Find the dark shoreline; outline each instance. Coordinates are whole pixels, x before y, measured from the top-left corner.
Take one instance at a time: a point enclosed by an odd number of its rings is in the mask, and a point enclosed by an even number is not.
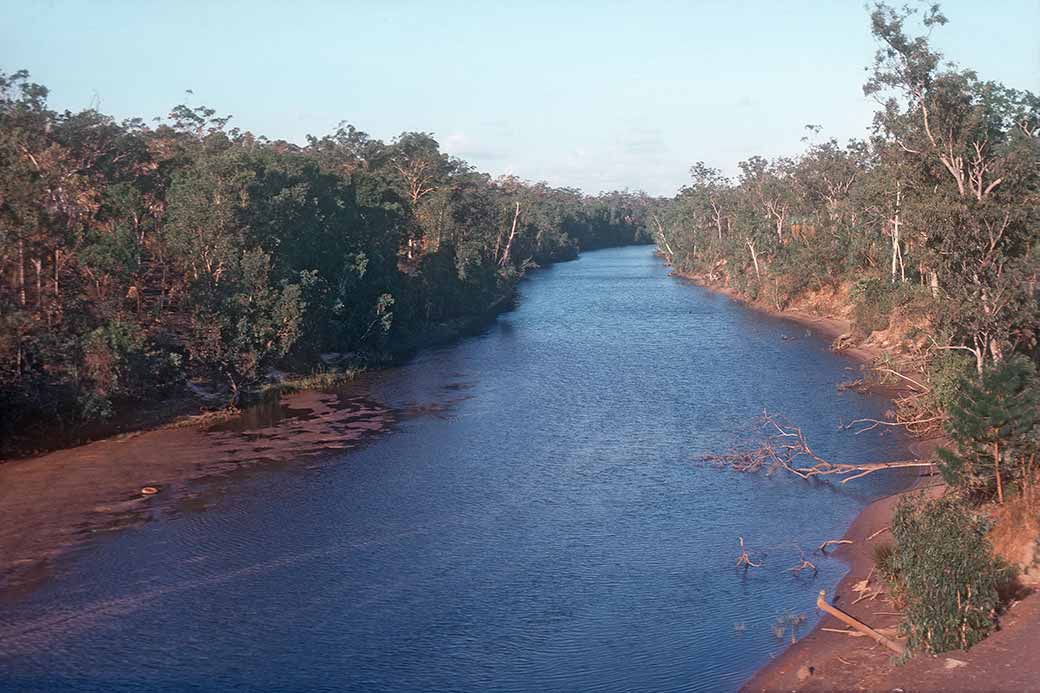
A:
[[[116,437],[174,427],[205,426],[233,419],[250,408],[295,392],[330,390],[353,381],[360,372],[390,368],[404,364],[423,350],[445,345],[480,333],[501,314],[513,309],[516,303],[516,286],[480,312],[440,323],[434,323],[417,339],[376,359],[316,376],[296,372],[286,373],[283,381],[257,387],[245,393],[238,407],[220,406],[193,395],[186,387],[164,399],[125,403],[111,420],[77,427],[67,431],[40,431],[0,448],[0,465],[18,460],[27,459]],[[310,380],[327,381],[329,385],[310,385]]]
[[[366,375],[402,365],[424,350],[445,346],[484,332],[500,315],[517,307],[519,284],[481,313],[444,323],[370,368],[328,387],[274,388],[271,396],[239,409],[204,410],[200,401],[194,399],[188,407],[182,399],[142,404],[145,416],[71,445],[55,438],[50,449],[0,460],[0,507],[5,507],[7,521],[0,528],[0,601],[46,580],[56,559],[85,545],[97,534],[139,524],[182,505],[206,502],[207,486],[222,483],[229,475],[264,465],[287,465],[297,458],[306,458],[307,465],[366,443],[393,428],[397,420],[422,412],[392,411],[359,395]],[[260,423],[262,446],[254,445],[257,432],[244,433],[236,423],[255,418],[254,411],[273,408],[297,413]],[[525,275],[520,282],[556,264],[554,260]],[[153,496],[139,491],[148,485],[160,490]],[[557,261],[566,262],[580,259],[581,255]],[[155,413],[145,405],[157,405]]]
[[[286,382],[260,387],[248,394],[245,402],[238,409],[205,402],[185,388],[163,399],[124,403],[113,419],[66,430],[37,431],[16,442],[4,441],[0,448],[0,466],[18,460],[28,459],[117,437],[174,427],[206,426],[232,419],[242,411],[271,399],[301,391],[331,389],[327,386],[306,384],[314,376],[295,372],[287,374]],[[518,300],[519,282],[481,311],[438,323],[431,323],[421,335],[382,354],[359,362],[356,369],[347,368],[341,373],[331,372],[327,374],[333,388],[351,382],[359,372],[391,368],[406,363],[421,351],[446,345],[480,333],[500,315],[514,309]],[[599,246],[583,250],[575,255],[552,258],[534,268],[534,272],[551,267],[559,263],[576,261],[585,253],[622,246]],[[529,271],[520,281],[531,275]]]

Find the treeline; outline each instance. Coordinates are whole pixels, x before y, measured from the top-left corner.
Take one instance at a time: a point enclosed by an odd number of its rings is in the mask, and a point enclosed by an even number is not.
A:
[[[995,500],[998,508],[1011,499],[1026,505],[1008,536],[1018,535],[1025,544],[1036,540],[1040,387],[1037,377],[1040,258],[1040,100],[1032,93],[1012,89],[945,62],[928,44],[926,33],[947,21],[938,8],[896,10],[877,3],[871,14],[872,31],[880,47],[864,91],[879,103],[869,137],[842,145],[833,140],[809,144],[801,155],[770,160],[756,156],[740,163],[736,181],[700,163],[691,168],[692,180],[672,201],[656,205],[651,215],[657,245],[679,271],[736,288],[742,295],[776,309],[827,296],[836,310],[850,307],[856,339],[881,331],[889,344],[903,347],[899,369],[917,369],[898,416],[912,431],[944,427],[951,445],[936,462],[956,496],[932,505],[921,499],[903,505],[893,527],[899,542],[881,566],[908,612],[904,627],[913,648],[935,651],[969,645],[991,629],[999,609],[998,588],[1006,576],[1004,564],[983,551],[990,521],[977,519],[977,504]],[[923,36],[913,36],[909,24],[920,19]],[[810,142],[820,128],[808,125]]]
[[[648,200],[641,194],[613,193],[596,196],[507,177],[495,179],[442,152],[431,134],[410,131],[385,144],[348,125],[300,146],[239,131],[208,107],[177,106],[167,118],[149,125],[138,118],[121,122],[95,111],[57,112],[47,107],[47,91],[24,71],[0,76],[0,437],[7,444],[40,428],[65,430],[105,418],[135,402],[168,396],[192,381],[224,387],[229,400],[262,380],[272,367],[308,373],[325,353],[351,354],[352,361],[379,360],[407,352],[462,323],[499,311],[526,270],[537,265],[574,258],[581,249],[648,241],[643,231]]]
[[[841,146],[834,140],[811,145],[800,156],[770,160],[755,156],[739,164],[741,175],[733,182],[700,162],[691,169],[693,182],[655,216],[657,242],[679,270],[726,281],[745,294],[782,308],[804,292],[850,279],[857,281],[853,300],[862,305],[857,322],[864,333],[883,328],[895,304],[916,300],[933,321],[929,343],[941,350],[957,350],[970,355],[978,373],[1016,352],[1034,354],[1036,345],[1040,180],[1040,101],[1035,95],[979,79],[972,71],[940,67],[941,56],[903,32],[904,16],[878,9],[874,14],[874,31],[883,46],[865,91],[880,101],[871,137]]]
[[[744,295],[780,310],[812,294],[837,293],[853,306],[852,317],[859,338],[890,328],[906,328],[894,336],[935,376],[972,371],[976,377],[1010,362],[1037,361],[1040,273],[1040,102],[1036,95],[980,79],[974,72],[944,63],[923,38],[909,36],[905,26],[914,11],[896,12],[880,4],[872,14],[873,31],[881,46],[865,91],[880,103],[870,137],[841,145],[833,140],[808,145],[801,155],[768,160],[757,156],[739,163],[740,175],[734,181],[700,162],[691,168],[692,181],[672,200],[655,204],[651,218],[658,245],[679,271],[734,287]],[[921,17],[926,28],[946,22],[936,7]],[[946,411],[952,402],[948,388],[932,404]]]

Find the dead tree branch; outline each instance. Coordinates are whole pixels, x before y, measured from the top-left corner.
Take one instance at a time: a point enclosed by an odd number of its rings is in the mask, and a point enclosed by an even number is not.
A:
[[[841,485],[878,471],[905,468],[931,468],[933,463],[917,459],[857,464],[831,463],[814,452],[801,429],[782,418],[765,412],[761,418],[760,426],[765,434],[765,439],[759,447],[749,451],[718,455],[708,455],[701,459],[741,472],[752,473],[763,471],[770,475],[778,471],[785,471],[807,480],[817,477],[834,476],[839,477]]]
[[[801,562],[797,565],[790,568],[788,570],[798,576],[800,576],[803,570],[811,570],[814,578],[818,573],[818,569],[816,565],[805,558],[805,554],[803,550],[799,549],[801,556]]]
[[[871,535],[867,537],[866,541],[870,541],[886,531],[890,531],[890,526],[885,526],[871,534]]]
[[[828,540],[821,543],[817,550],[821,553],[826,554],[827,550],[830,546],[850,544],[855,543],[851,540],[845,539],[839,540]]]
[[[743,566],[745,573],[749,567],[754,567],[756,568],[761,567],[762,563],[756,563],[751,560],[745,545],[743,537],[739,537],[739,541],[741,552],[736,560],[735,567],[739,568]]]
[[[876,370],[896,376],[911,383],[913,385],[920,389],[921,392],[930,392],[930,388],[911,378],[890,368],[884,367],[878,367]]]
[[[855,431],[856,435],[875,429],[880,426],[904,427],[912,433],[917,432],[912,427],[924,424],[931,423],[943,420],[944,416],[934,416],[910,421],[884,421],[871,418],[863,418],[854,420],[842,426],[845,430],[861,424],[870,424]]]
[[[841,610],[833,606],[826,602],[826,592],[821,590],[817,600],[817,607],[842,622],[856,630],[865,634],[894,652],[900,655],[904,654],[904,647],[900,644],[887,637]]]

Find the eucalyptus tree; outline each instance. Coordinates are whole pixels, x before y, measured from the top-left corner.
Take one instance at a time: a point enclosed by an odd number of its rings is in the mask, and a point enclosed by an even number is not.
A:
[[[781,159],[771,162],[760,156],[753,156],[738,164],[741,170],[740,185],[744,192],[759,207],[760,213],[773,228],[777,245],[783,245],[785,230],[790,222],[790,215],[795,202],[790,177],[794,163],[789,159]]]
[[[938,348],[970,351],[980,376],[987,362],[1000,360],[1025,332],[1032,338],[1037,303],[1026,280],[1035,270],[1036,161],[1040,155],[1037,97],[980,79],[973,71],[942,66],[942,56],[930,48],[926,35],[910,36],[906,25],[918,16],[915,8],[894,9],[878,3],[871,14],[872,30],[881,46],[864,92],[882,99],[883,107],[876,116],[876,128],[918,162],[920,174],[933,188],[917,205],[920,225],[927,228],[928,265],[934,294],[944,296],[942,319],[945,338]],[[946,23],[945,17],[935,5],[918,17],[926,31]]]
[[[464,163],[441,152],[439,144],[429,132],[405,132],[398,136],[384,151],[381,158],[381,170],[400,187],[402,194],[410,203],[417,222],[412,233],[405,240],[404,255],[407,260],[415,260],[431,243],[435,249],[439,238],[437,226],[437,215],[429,202],[433,195],[450,187],[450,177],[466,168]],[[442,208],[445,197],[441,195]]]
[[[724,259],[727,243],[733,231],[732,224],[736,201],[732,184],[718,169],[709,167],[703,162],[697,162],[690,169],[691,182],[681,188],[674,201],[667,210],[655,209],[651,215],[657,242],[666,249],[673,262],[683,270],[688,271],[698,267],[704,268],[708,274],[712,274],[716,264]]]
[[[231,118],[202,105],[178,105],[164,119],[116,121],[92,110],[58,113],[48,107],[46,90],[24,72],[0,73],[0,431],[3,445],[36,422],[66,421],[73,428],[183,386],[186,380],[223,381],[235,397],[268,375],[272,367],[310,370],[324,351],[346,352],[377,361],[409,350],[506,304],[519,278],[531,265],[572,258],[579,249],[634,241],[640,236],[645,199],[628,193],[591,198],[572,190],[514,179],[496,181],[443,152],[430,133],[406,132],[386,144],[347,124],[302,146],[229,127]]]

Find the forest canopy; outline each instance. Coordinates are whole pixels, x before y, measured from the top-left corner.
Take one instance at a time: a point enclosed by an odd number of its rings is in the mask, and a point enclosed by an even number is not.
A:
[[[643,231],[648,199],[642,194],[615,192],[594,196],[510,177],[494,178],[443,152],[431,133],[406,131],[387,144],[347,124],[302,146],[234,129],[232,119],[204,106],[180,105],[150,124],[139,118],[119,122],[94,110],[56,112],[47,105],[48,91],[25,72],[0,73],[0,419],[0,439],[59,423],[66,430],[107,418],[135,402],[165,397],[192,383],[223,387],[230,399],[261,381],[276,367],[306,373],[321,365],[320,354],[348,354],[356,362],[378,361],[411,351],[462,322],[495,313],[508,303],[519,278],[531,267],[576,257],[579,250],[648,241]]]
[[[863,91],[878,104],[869,135],[843,144],[834,139],[820,140],[820,126],[807,125],[807,148],[799,155],[772,159],[755,156],[740,162],[735,180],[700,162],[691,167],[691,180],[674,199],[652,211],[656,242],[679,271],[723,282],[780,310],[809,294],[847,286],[857,330],[864,336],[887,327],[893,315],[911,316],[917,327],[910,336],[939,360],[966,356],[978,376],[1018,352],[1036,359],[1038,274],[1040,264],[1040,100],[1036,95],[984,79],[971,70],[948,63],[928,45],[927,34],[947,21],[937,6],[897,10],[879,3],[871,13],[871,27],[879,47]]]

